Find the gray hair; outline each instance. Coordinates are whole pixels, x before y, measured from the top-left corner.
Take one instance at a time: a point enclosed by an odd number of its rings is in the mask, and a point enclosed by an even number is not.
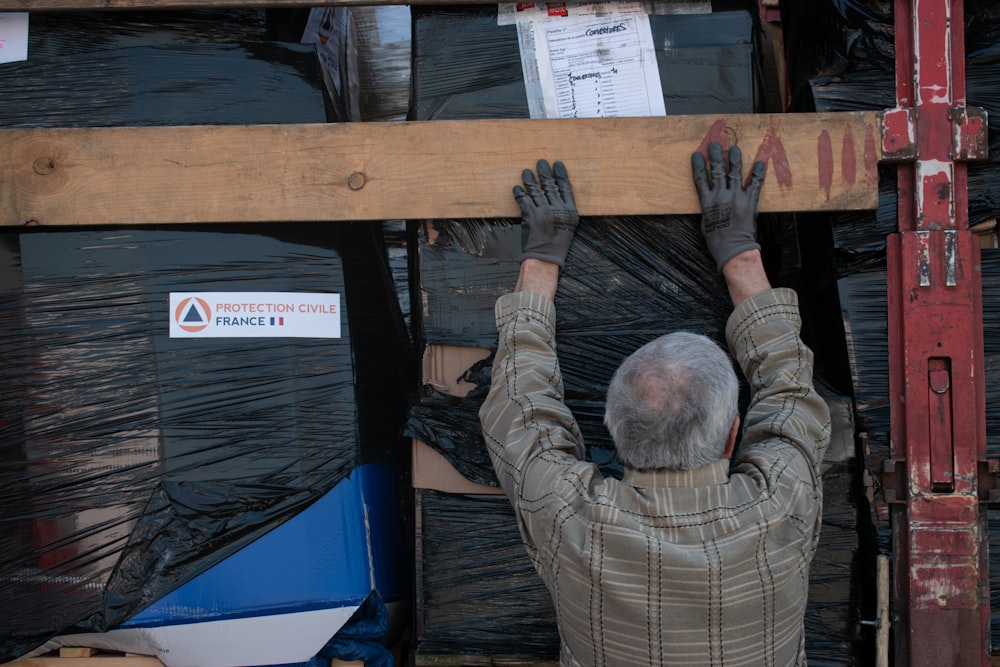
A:
[[[693,469],[721,459],[738,408],[739,383],[730,358],[720,346],[707,336],[686,332],[674,332],[660,337],[644,345],[627,358],[616,371],[607,390],[605,421],[623,465],[638,470],[668,469],[675,470]]]

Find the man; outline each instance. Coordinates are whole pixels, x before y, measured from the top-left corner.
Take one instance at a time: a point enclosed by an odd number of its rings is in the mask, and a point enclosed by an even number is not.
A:
[[[709,146],[710,176],[701,153],[691,159],[702,210],[702,230],[707,246],[727,284],[734,308],[726,327],[727,341],[752,390],[738,454],[730,464],[738,433],[737,382],[728,357],[712,340],[691,334],[672,334],[646,345],[623,363],[608,389],[606,421],[625,469],[623,480],[607,479],[585,457],[581,433],[566,404],[555,346],[555,297],[559,276],[578,222],[573,192],[564,164],[537,163],[538,179],[527,169],[513,194],[521,206],[523,258],[514,293],[502,296],[495,305],[499,337],[491,390],[479,414],[498,480],[513,504],[529,556],[552,595],[561,634],[561,665],[805,665],[803,619],[810,563],[816,547],[821,517],[820,461],[829,439],[829,411],[812,386],[812,354],[799,337],[800,322],[795,292],[771,287],[763,268],[755,227],[757,200],[764,177],[764,164],[756,163],[745,187],[739,148],[728,150],[728,170],[721,145]]]

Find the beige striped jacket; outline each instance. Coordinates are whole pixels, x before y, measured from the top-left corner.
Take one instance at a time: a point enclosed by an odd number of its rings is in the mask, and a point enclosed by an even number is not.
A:
[[[561,640],[561,665],[719,665],[751,667],[805,665],[804,627],[809,565],[817,545],[822,511],[819,464],[829,440],[829,408],[812,386],[812,353],[801,340],[797,296],[789,289],[772,289],[741,303],[729,318],[726,333],[730,348],[753,392],[736,456],[692,471],[627,472],[623,480],[603,477],[595,465],[585,461],[582,437],[574,417],[566,407],[555,342],[555,304],[545,296],[518,292],[501,297],[495,306],[499,336],[491,389],[479,413],[495,471],[515,510],[528,555],[553,598]]]

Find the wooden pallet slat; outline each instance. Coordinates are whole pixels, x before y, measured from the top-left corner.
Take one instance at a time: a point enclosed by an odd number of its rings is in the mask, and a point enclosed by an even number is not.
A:
[[[188,10],[214,8],[289,8],[323,6],[359,6],[421,4],[452,4],[445,0],[335,0],[324,2],[305,0],[0,0],[0,11],[12,12],[83,11],[110,10]],[[473,4],[496,4],[483,0],[463,0]]]
[[[690,155],[713,139],[742,146],[746,173],[753,158],[766,159],[769,171],[758,209],[762,212],[873,209],[877,203],[879,114],[872,112],[814,114],[760,114],[725,117],[695,116],[607,119],[442,121],[287,125],[77,128],[0,130],[0,226],[352,220],[519,217],[510,189],[539,157],[566,162],[582,215],[696,214],[700,209],[691,178]]]
[[[163,663],[155,657],[118,653],[110,653],[97,651],[93,649],[72,647],[59,649],[58,655],[47,655],[20,659],[13,662],[3,663],[0,667],[163,667]]]
[[[559,662],[524,658],[496,656],[446,654],[426,654],[416,653],[414,657],[414,664],[418,667],[559,667]]]

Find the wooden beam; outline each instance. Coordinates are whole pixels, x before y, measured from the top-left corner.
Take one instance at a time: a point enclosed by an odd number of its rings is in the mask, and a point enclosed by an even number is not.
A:
[[[282,8],[328,6],[363,6],[386,5],[439,5],[454,4],[453,0],[330,0],[323,2],[304,0],[0,0],[0,11],[9,12],[95,11],[112,10],[185,10],[219,8]],[[465,4],[495,4],[497,0],[462,0]]]
[[[58,651],[58,656],[61,658],[85,658],[92,657],[98,653],[98,649],[91,647],[60,647]]]
[[[583,215],[693,214],[700,210],[691,178],[690,155],[714,140],[739,143],[744,153],[745,172],[754,157],[768,161],[768,174],[760,200],[760,212],[871,209],[876,207],[879,117],[875,112],[559,120],[487,120],[285,125],[0,130],[0,226],[52,225],[469,218],[519,217],[511,192],[524,167],[533,167],[538,158],[565,161],[576,190],[578,207]]]
[[[91,657],[69,657],[47,656],[24,658],[0,665],[0,667],[163,667],[163,663],[154,657],[146,656],[127,656],[116,654],[114,655],[95,655]]]

